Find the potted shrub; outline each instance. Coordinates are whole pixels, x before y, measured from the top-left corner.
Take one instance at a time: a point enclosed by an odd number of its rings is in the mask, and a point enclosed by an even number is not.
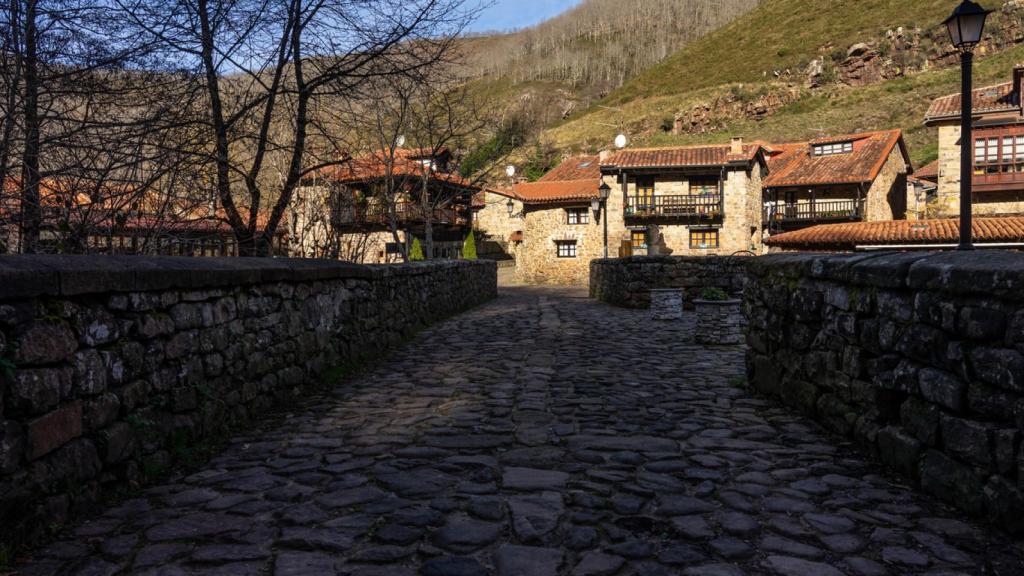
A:
[[[695,331],[694,335],[696,342],[711,345],[730,345],[739,344],[742,339],[742,324],[741,301],[733,298],[722,289],[715,287],[709,287],[701,290],[698,298],[693,301],[696,317]]]

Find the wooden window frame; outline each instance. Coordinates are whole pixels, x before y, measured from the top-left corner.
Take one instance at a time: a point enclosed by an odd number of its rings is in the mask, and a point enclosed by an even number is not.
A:
[[[716,250],[720,248],[720,229],[689,229],[689,247],[693,250]],[[695,238],[701,240],[706,240],[713,236],[714,244],[706,242],[695,241]]]
[[[643,250],[648,248],[648,235],[646,230],[630,230],[630,239],[632,250]],[[638,235],[642,237],[642,242],[638,245],[637,240]]]
[[[560,259],[573,259],[578,257],[577,246],[577,240],[555,240],[556,248],[556,256]]]
[[[974,134],[973,151],[973,176],[1014,173],[1024,173],[1024,129],[1018,128],[979,130]]]
[[[824,144],[817,144],[813,145],[813,156],[828,156],[833,155],[848,154],[853,152],[853,141],[843,141]]]
[[[581,208],[566,208],[566,223],[569,225],[589,225],[590,219],[589,208],[585,207]]]

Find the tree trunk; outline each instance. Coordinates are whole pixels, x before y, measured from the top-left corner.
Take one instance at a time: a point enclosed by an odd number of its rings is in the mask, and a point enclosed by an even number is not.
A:
[[[42,224],[42,214],[40,200],[40,120],[38,106],[40,84],[37,54],[36,0],[28,0],[25,13],[25,46],[24,69],[25,93],[23,114],[25,126],[25,141],[23,155],[21,207],[22,221],[22,253],[38,253]]]

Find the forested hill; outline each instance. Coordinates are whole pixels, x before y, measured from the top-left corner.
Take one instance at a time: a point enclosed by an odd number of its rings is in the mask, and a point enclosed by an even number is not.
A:
[[[565,84],[586,96],[600,95],[620,86],[633,76],[671,55],[688,43],[729,22],[758,5],[758,0],[586,0],[575,8],[538,26],[513,33],[478,39],[470,55],[470,75],[506,79],[514,83],[537,81],[553,81]]]

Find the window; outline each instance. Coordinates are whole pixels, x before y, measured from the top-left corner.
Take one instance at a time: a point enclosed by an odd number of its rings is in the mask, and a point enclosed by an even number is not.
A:
[[[693,195],[711,196],[719,194],[719,182],[717,178],[711,177],[706,177],[702,178],[694,178],[690,180],[690,193]]]
[[[974,174],[978,175],[1017,172],[1024,172],[1024,135],[1009,134],[1005,135],[988,136],[975,139],[974,147],[975,165]]]
[[[576,258],[577,254],[577,244],[575,240],[570,241],[556,241],[557,255],[558,258]]]
[[[646,230],[635,230],[631,232],[631,243],[633,250],[642,250],[647,249],[647,234]]]
[[[589,213],[587,208],[566,208],[567,218],[567,223],[571,225],[583,225],[589,223]]]
[[[719,230],[715,229],[705,229],[701,230],[690,230],[690,249],[715,249],[719,248]]]
[[[851,153],[853,150],[853,141],[848,141],[846,142],[841,142],[813,145],[813,151],[815,156],[823,156],[840,154]]]
[[[643,208],[649,207],[653,202],[655,182],[653,177],[638,177],[636,183],[636,194],[638,205]]]

